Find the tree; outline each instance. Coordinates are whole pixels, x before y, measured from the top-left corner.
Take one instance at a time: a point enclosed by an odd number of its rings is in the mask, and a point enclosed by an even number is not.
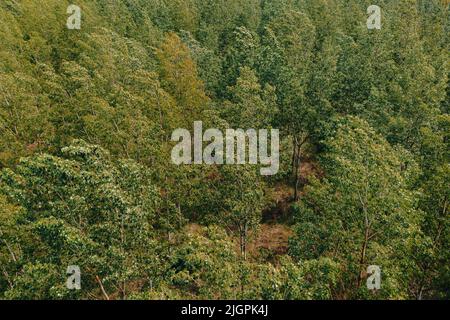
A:
[[[270,85],[266,85],[263,90],[254,71],[247,67],[240,68],[240,75],[236,82],[235,86],[229,88],[231,95],[231,102],[226,105],[223,111],[223,118],[226,119],[232,128],[245,128],[243,129],[253,128],[257,129],[262,128],[268,128],[273,124],[277,109],[275,91]]]
[[[284,256],[277,267],[270,264],[261,266],[259,273],[259,284],[261,297],[264,299],[275,300],[307,300],[332,299],[334,289],[339,278],[340,271],[339,264],[329,258],[321,258],[297,263],[287,256]]]
[[[425,213],[425,218],[423,222],[422,230],[428,237],[429,241],[424,245],[417,249],[416,262],[419,266],[412,283],[411,288],[413,296],[417,299],[432,298],[447,299],[448,297],[445,288],[449,282],[449,277],[448,262],[449,258],[448,250],[444,250],[449,244],[449,214],[448,209],[449,205],[450,189],[448,186],[448,180],[450,177],[450,168],[448,164],[445,164],[438,168],[435,173],[423,186],[424,193],[421,199],[421,207]]]
[[[327,151],[320,159],[327,177],[320,180],[313,178],[304,198],[299,204],[296,210],[296,235],[291,242],[290,253],[300,261],[328,257],[338,264],[343,275],[339,282],[339,288],[335,295],[348,298],[359,296],[370,297],[362,287],[367,265],[379,265],[383,271],[383,297],[399,298],[408,296],[407,289],[412,270],[417,268],[411,261],[414,247],[426,240],[420,232],[421,214],[417,207],[416,193],[409,190],[410,182],[417,174],[417,167],[411,157],[407,153],[393,148],[370,128],[366,122],[356,118],[349,117],[338,121],[335,133],[325,141]]]
[[[227,87],[235,85],[237,79],[240,75],[240,68],[245,67],[252,69],[254,69],[256,65],[259,53],[259,39],[256,33],[252,32],[244,27],[237,27],[231,34],[227,40],[224,50],[225,54],[222,67],[224,76],[223,82],[223,86],[221,89],[221,97],[227,97]]]
[[[265,34],[267,38],[263,56],[270,59],[272,51],[279,58],[278,62],[271,60],[262,62],[262,66],[268,65],[275,70],[274,83],[279,103],[279,110],[278,125],[284,130],[285,134],[292,138],[292,172],[294,183],[294,199],[297,200],[299,195],[299,173],[302,155],[302,150],[308,142],[315,142],[315,138],[322,127],[322,122],[332,116],[333,112],[330,101],[334,93],[333,81],[336,68],[337,55],[333,48],[335,41],[333,37],[319,38],[316,28],[312,20],[304,13],[291,10],[287,10],[282,12],[268,24]],[[264,77],[271,77],[267,73]]]
[[[15,218],[18,213],[18,208],[9,203],[4,196],[0,196],[0,273],[1,271],[0,280],[0,296],[1,298],[1,293],[13,288],[14,284],[13,280],[16,275],[18,267],[19,259],[18,255],[17,238],[21,232],[15,225]]]
[[[2,189],[9,199],[21,208],[16,218],[21,230],[27,230],[20,240],[21,252],[16,252],[16,261],[25,273],[11,280],[15,287],[4,294],[8,297],[25,298],[30,296],[24,290],[29,280],[25,280],[28,269],[30,277],[37,277],[36,285],[45,281],[39,275],[46,276],[45,289],[48,295],[33,296],[33,298],[47,298],[56,297],[49,293],[56,289],[60,296],[69,298],[70,294],[59,281],[69,265],[79,265],[83,273],[83,285],[91,295],[100,287],[106,299],[112,291],[118,290],[122,298],[126,298],[128,283],[137,277],[142,278],[147,272],[150,278],[157,245],[153,240],[155,236],[154,226],[158,225],[158,213],[161,208],[160,197],[156,187],[149,182],[149,171],[131,161],[111,161],[107,152],[99,147],[76,140],[71,146],[63,149],[61,158],[43,154],[23,160],[14,172],[6,168],[2,173]],[[45,275],[48,268],[55,276],[50,277]]]
[[[264,205],[263,198],[263,186],[253,166],[247,166],[222,166],[219,171],[221,175],[220,184],[220,193],[222,196],[222,200],[220,204],[221,212],[222,210],[220,219],[223,224],[231,226],[239,237],[240,251],[244,261],[247,257],[247,243],[251,232],[257,229],[261,220],[261,212]]]
[[[0,89],[0,133],[2,137],[0,144],[0,167],[11,165],[16,161],[19,156],[23,156],[29,154],[35,150],[44,148],[51,138],[53,133],[53,128],[49,121],[49,109],[48,98],[43,92],[37,80],[25,74],[16,73],[18,74],[0,74],[0,81],[2,85]]]
[[[204,83],[206,94],[210,97],[215,98],[219,92],[219,85],[222,81],[221,66],[221,58],[211,49],[203,46],[200,42],[196,40],[190,32],[182,31],[180,37],[190,50],[191,55],[197,66],[198,70],[198,74]]]
[[[186,122],[192,124],[194,120],[200,119],[200,112],[205,107],[209,100],[204,92],[204,86],[202,82],[198,77],[197,69],[195,64],[190,55],[189,50],[186,46],[175,33],[169,33],[166,37],[160,48],[157,50],[156,55],[160,64],[160,74],[163,87],[174,97],[181,108],[184,116],[186,117]]]
[[[166,276],[170,284],[177,287],[181,295],[185,296],[185,291],[190,291],[193,297],[199,297],[203,299],[235,299],[239,282],[239,270],[238,257],[233,249],[232,241],[223,229],[214,226],[197,229],[184,230],[184,234],[179,234],[176,239],[176,243],[169,267],[166,271]]]

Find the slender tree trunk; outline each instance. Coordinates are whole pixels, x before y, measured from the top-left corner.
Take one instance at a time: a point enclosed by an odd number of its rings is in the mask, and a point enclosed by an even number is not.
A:
[[[159,89],[157,85],[155,85],[155,89],[156,95],[157,104],[159,112],[160,124],[161,132],[164,133],[164,128],[163,113],[162,108],[160,102]],[[166,141],[165,140],[165,136],[166,135],[162,134],[162,142]]]
[[[240,234],[240,250],[241,256],[244,256],[244,240],[243,231],[241,231]]]
[[[359,267],[360,272],[359,272],[357,284],[357,288],[360,288],[362,281],[364,273],[363,267],[365,262],[365,256],[366,254],[369,237],[369,229],[366,225],[364,240],[361,250],[360,256]]]
[[[245,225],[239,227],[240,243],[240,253],[244,260],[246,260],[246,250],[247,232],[247,224],[243,224]]]
[[[14,287],[14,286],[11,280],[10,279],[9,275],[6,270],[6,269],[2,267],[2,271],[4,276],[5,276],[5,278],[7,281],[10,288],[11,289],[15,288]]]
[[[301,156],[300,148],[298,145],[297,150],[296,158],[295,173],[295,187],[294,185],[295,190],[294,195],[294,201],[297,201],[299,198],[299,186],[300,178],[299,173],[301,162],[300,156]]]
[[[294,176],[295,172],[296,163],[297,147],[296,139],[297,138],[293,137],[293,151],[292,155],[291,170],[292,175]]]
[[[126,293],[126,282],[125,279],[122,283],[122,300],[125,300],[127,296]]]
[[[299,197],[300,177],[301,155],[301,149],[303,145],[304,145],[308,138],[308,135],[305,135],[301,140],[299,136],[294,136],[293,141],[294,146],[293,157],[293,164],[294,186],[294,201],[297,201]]]
[[[96,280],[100,287],[102,293],[106,300],[110,300],[109,296],[106,292],[102,283],[101,279],[96,274]]]
[[[247,231],[248,227],[247,229],[247,225],[246,223],[244,227],[243,242],[243,255],[245,261],[247,258]]]
[[[14,252],[11,247],[6,240],[7,239],[3,239],[4,244],[5,242],[6,247],[10,254],[13,261],[16,262],[17,262],[17,259]],[[2,231],[0,229],[0,236],[3,237],[4,235]]]

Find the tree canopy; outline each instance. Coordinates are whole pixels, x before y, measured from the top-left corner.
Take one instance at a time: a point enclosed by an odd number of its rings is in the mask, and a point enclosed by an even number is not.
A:
[[[445,0],[376,0],[382,12],[381,29],[367,29],[367,8],[375,3],[367,0],[73,0],[2,0],[0,10],[0,299],[449,299],[450,286],[449,169],[449,2]],[[205,129],[280,129],[280,173],[270,177],[260,176],[258,165],[175,165],[171,160],[172,132],[181,127],[193,132],[193,122],[201,120]],[[369,266],[379,266],[382,272],[381,289],[369,290],[366,284]],[[73,4],[81,9],[80,29],[67,28],[68,6]],[[81,273],[81,290],[66,287],[69,266],[78,266]]]

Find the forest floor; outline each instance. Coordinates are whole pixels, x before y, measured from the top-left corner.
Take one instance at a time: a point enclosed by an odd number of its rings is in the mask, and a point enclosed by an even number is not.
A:
[[[271,204],[263,211],[261,224],[257,232],[250,237],[247,249],[248,257],[253,260],[277,262],[278,256],[287,255],[289,238],[293,236],[292,226],[294,223],[291,210],[294,203],[293,197],[294,191],[293,185],[286,181],[273,184],[268,191],[268,202]],[[312,175],[317,176],[321,176],[321,172],[318,168],[317,164],[309,160],[302,161],[300,169],[300,199],[304,193],[303,187],[307,184],[308,177]],[[201,228],[198,224],[192,223],[187,226],[187,231],[193,234],[201,232]],[[233,237],[236,251],[239,255],[239,242],[237,237]]]
[[[291,227],[294,223],[291,210],[294,202],[293,196],[294,192],[293,186],[286,182],[281,182],[276,184],[270,189],[269,200],[272,205],[262,213],[262,223],[258,234],[249,242],[248,249],[249,256],[257,259],[276,260],[276,256],[287,255],[289,238],[294,235]],[[307,183],[309,177],[314,176],[319,177],[323,175],[317,164],[313,160],[306,159],[301,162],[299,171],[300,181],[300,199],[304,194],[304,187]]]
[[[275,261],[277,256],[283,255],[287,254],[289,238],[293,235],[292,229],[288,225],[277,223],[265,223],[261,225],[260,229],[255,238],[252,238],[248,246],[248,256],[258,260],[270,260]]]
[[[286,181],[274,184],[269,190],[268,195],[270,206],[262,213],[262,222],[258,232],[250,241],[248,245],[248,256],[254,259],[276,262],[278,256],[287,255],[289,238],[293,236],[292,224],[294,224],[292,212],[292,206],[295,202],[293,198],[294,192],[293,185]],[[315,162],[309,159],[302,161],[299,171],[300,181],[300,199],[304,194],[304,187],[307,183],[309,177],[314,176],[318,177],[323,175]]]

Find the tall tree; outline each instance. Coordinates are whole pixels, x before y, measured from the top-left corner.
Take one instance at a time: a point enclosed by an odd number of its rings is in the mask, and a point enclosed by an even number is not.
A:
[[[296,234],[291,243],[291,253],[300,260],[328,257],[340,265],[342,276],[335,295],[340,298],[363,297],[369,298],[367,289],[362,287],[368,265],[378,265],[383,271],[383,291],[378,293],[386,298],[399,298],[408,296],[408,285],[412,271],[418,269],[411,261],[414,247],[425,240],[420,231],[421,213],[417,208],[416,193],[409,191],[410,181],[417,173],[417,167],[407,153],[396,151],[364,121],[351,117],[339,121],[335,133],[326,142],[327,152],[323,155],[322,164],[327,176],[321,180],[313,179],[306,189],[306,195],[297,208],[296,215],[297,221]],[[406,171],[404,163],[410,163]]]
[[[175,33],[169,33],[166,37],[160,48],[157,50],[156,55],[160,64],[160,71],[162,86],[174,97],[181,108],[187,122],[191,124],[196,120],[201,119],[200,114],[209,101],[208,97],[205,95],[203,82],[199,79],[196,66],[190,55],[189,49],[186,46]]]

